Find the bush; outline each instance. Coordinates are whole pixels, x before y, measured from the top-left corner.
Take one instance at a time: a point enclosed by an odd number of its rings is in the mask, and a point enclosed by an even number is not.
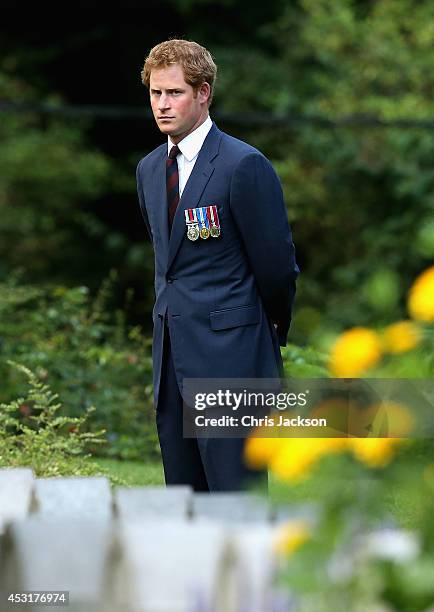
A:
[[[85,425],[89,416],[95,409],[90,406],[81,417],[75,418],[59,415],[61,403],[56,402],[58,395],[53,393],[48,386],[40,381],[32,371],[20,364],[8,360],[9,365],[13,366],[27,377],[29,388],[27,394],[14,400],[7,404],[0,404],[0,466],[10,467],[27,466],[31,467],[37,476],[92,475],[99,471],[94,464],[87,462],[88,455],[84,455],[87,445],[104,444],[103,430],[94,433],[79,431]]]
[[[34,371],[39,380],[45,381],[49,378],[53,388],[62,398],[65,404],[61,411],[64,416],[81,418],[92,405],[96,407],[85,423],[89,431],[105,430],[106,446],[90,445],[91,452],[105,456],[129,459],[155,458],[159,454],[152,403],[152,370],[149,340],[145,339],[139,327],[130,327],[126,325],[124,312],[119,310],[111,313],[109,309],[110,297],[116,274],[112,274],[102,285],[96,297],[91,299],[87,287],[39,286],[21,285],[17,276],[0,285],[0,401],[6,402],[19,395],[19,382],[15,372],[6,363],[8,359],[21,363]],[[128,293],[126,308],[132,296]]]

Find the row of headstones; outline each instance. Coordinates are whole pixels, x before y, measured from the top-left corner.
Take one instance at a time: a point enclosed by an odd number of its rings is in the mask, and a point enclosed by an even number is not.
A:
[[[119,487],[112,491],[106,478],[35,478],[30,469],[3,469],[0,475],[0,610],[28,610],[28,606],[7,603],[9,593],[28,591],[70,591],[69,612],[267,612],[288,609],[287,597],[273,585],[278,563],[274,550],[277,525],[284,517],[273,512],[265,500],[248,493],[194,493],[187,487]],[[42,606],[37,610],[52,609]]]

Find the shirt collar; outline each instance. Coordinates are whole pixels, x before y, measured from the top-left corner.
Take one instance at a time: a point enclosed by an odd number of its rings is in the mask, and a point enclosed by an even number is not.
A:
[[[207,119],[191,133],[178,143],[178,146],[183,156],[190,162],[197,156],[201,148],[206,137],[212,126],[212,121],[208,115]],[[168,136],[168,154],[173,145],[172,142]]]

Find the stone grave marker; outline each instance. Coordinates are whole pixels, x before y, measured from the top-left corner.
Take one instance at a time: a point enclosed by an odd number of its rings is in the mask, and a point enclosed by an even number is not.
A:
[[[115,505],[115,513],[120,519],[145,518],[173,518],[186,519],[191,515],[192,495],[192,490],[189,486],[174,485],[170,486],[122,487],[116,488],[114,493]]]
[[[229,523],[267,522],[271,520],[271,509],[268,500],[264,497],[246,492],[219,492],[211,493],[194,493],[193,500],[193,518],[205,518],[218,520]]]
[[[276,524],[284,523],[288,521],[299,520],[303,520],[312,525],[315,524],[317,517],[317,511],[314,504],[304,504],[282,505],[276,505],[272,510],[272,522]]]
[[[278,564],[275,547],[276,530],[268,523],[260,524],[234,525],[231,529],[231,539],[236,551],[238,562],[238,580],[240,585],[242,605],[241,609],[250,612],[263,612],[272,610],[275,599],[274,585]]]
[[[236,559],[224,525],[209,521],[188,521],[174,520],[148,520],[120,521],[119,526],[119,548],[122,552],[121,560],[109,582],[113,586],[109,598],[112,603],[109,612],[117,612],[121,610],[127,612],[239,612],[239,597],[237,590],[238,586],[231,576]]]
[[[11,523],[7,529],[1,545],[5,562],[0,575],[0,592],[46,591],[69,591],[69,606],[65,608],[55,608],[43,605],[36,607],[38,611],[51,612],[55,609],[66,609],[70,612],[103,612],[107,590],[106,577],[110,574],[109,563],[114,563],[116,558],[113,535],[113,522],[106,519],[86,520],[31,517],[25,521]],[[20,604],[11,604],[9,612],[21,612]],[[22,612],[29,610],[29,605],[22,605]],[[3,601],[0,610],[9,610]]]
[[[9,520],[25,518],[29,513],[31,507],[34,484],[34,475],[32,470],[28,468],[6,468],[0,470],[0,535]]]
[[[39,478],[35,480],[35,513],[40,516],[49,517],[64,517],[68,516],[79,518],[108,518],[112,516],[112,497],[109,482],[106,477],[75,477],[61,478]]]

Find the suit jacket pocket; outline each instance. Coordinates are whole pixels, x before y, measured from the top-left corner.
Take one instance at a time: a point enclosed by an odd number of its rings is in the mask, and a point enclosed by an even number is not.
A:
[[[251,325],[259,323],[260,317],[259,305],[246,305],[210,312],[210,328],[216,331],[241,326]]]

